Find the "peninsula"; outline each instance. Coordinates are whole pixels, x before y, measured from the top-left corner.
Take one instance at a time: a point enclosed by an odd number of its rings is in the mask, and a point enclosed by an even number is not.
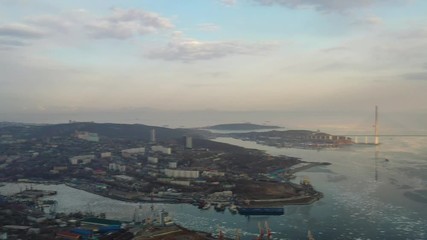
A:
[[[66,124],[42,125],[10,124],[0,126],[0,182],[63,183],[69,186],[109,198],[130,202],[144,202],[191,203],[203,210],[213,208],[217,211],[224,211],[227,207],[232,214],[251,215],[279,215],[284,214],[283,204],[310,204],[324,196],[315,190],[308,179],[304,179],[299,183],[290,182],[296,172],[311,167],[329,163],[309,163],[297,158],[288,156],[271,156],[260,150],[244,148],[211,140],[215,135],[207,131],[190,129],[173,129],[137,124],[102,124],[90,122],[73,122]],[[224,238],[221,228],[215,235],[185,229],[174,223],[166,212],[152,212],[153,216],[143,220],[135,218],[130,224],[79,213],[71,214],[56,213],[51,210],[55,207],[56,201],[42,199],[47,195],[55,194],[55,192],[27,189],[13,196],[0,198],[4,203],[0,210],[8,213],[11,217],[0,219],[0,224],[6,225],[6,231],[12,233],[17,237],[31,234],[31,239],[84,238],[95,236],[99,239],[211,239]],[[22,204],[21,215],[14,213],[16,204]],[[58,221],[48,221],[54,216]],[[16,228],[17,223],[26,224]],[[46,213],[42,209],[50,211]]]
[[[249,123],[232,123],[230,124],[222,124],[206,127],[202,128],[205,129],[213,130],[232,131],[249,131],[256,130],[273,129],[277,129],[282,128],[278,126],[262,125],[255,124]]]
[[[292,166],[304,162],[297,158],[286,156],[271,156],[259,150],[247,149],[206,139],[207,132],[201,130],[183,129],[173,129],[142,125],[83,123],[74,123],[38,126],[10,126],[0,128],[0,165],[0,181],[51,181],[65,183],[70,186],[108,197],[128,201],[144,201],[201,203],[252,205],[282,203],[310,203],[323,196],[307,182],[296,184],[289,181],[293,176]]]

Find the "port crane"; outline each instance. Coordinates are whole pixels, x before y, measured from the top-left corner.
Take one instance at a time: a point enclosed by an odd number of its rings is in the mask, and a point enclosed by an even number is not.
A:
[[[307,239],[310,240],[315,240],[315,239],[313,235],[310,230],[308,230],[307,235]]]
[[[271,239],[272,235],[272,233],[267,221],[265,221],[265,228],[267,232],[267,239]]]
[[[258,222],[259,233],[259,237],[258,235],[257,240],[262,240],[264,236],[264,230],[261,226],[260,222]]]

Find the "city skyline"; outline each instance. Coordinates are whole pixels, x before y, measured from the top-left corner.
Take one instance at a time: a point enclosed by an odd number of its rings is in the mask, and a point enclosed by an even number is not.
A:
[[[84,120],[153,123],[191,126],[200,125],[203,119],[209,124],[228,121],[270,122],[284,126],[342,130],[356,128],[369,128],[373,123],[373,109],[376,104],[380,109],[380,130],[392,133],[408,131],[427,132],[427,107],[421,103],[427,102],[427,53],[423,50],[427,48],[427,3],[423,1],[393,0],[336,1],[330,0],[267,0],[109,1],[0,0],[0,85],[0,121],[43,122],[58,122],[67,120]],[[190,117],[200,119],[191,123]]]

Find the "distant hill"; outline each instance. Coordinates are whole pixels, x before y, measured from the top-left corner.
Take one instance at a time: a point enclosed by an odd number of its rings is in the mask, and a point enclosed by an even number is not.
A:
[[[23,126],[27,124],[16,122],[0,122],[0,128],[4,127],[19,126]]]
[[[40,126],[30,125],[17,125],[0,128],[0,134],[8,134],[28,138],[37,138],[61,136],[70,136],[77,131],[86,131],[96,133],[101,137],[131,139],[138,139],[148,141],[150,137],[150,133],[152,129],[156,129],[156,138],[161,141],[164,140],[175,139],[187,135],[197,137],[209,135],[208,131],[192,129],[175,129],[139,124],[123,124],[105,123],[83,122],[74,122],[76,123],[56,124],[44,125]]]
[[[272,129],[277,129],[282,127],[276,126],[260,125],[249,123],[233,123],[231,124],[222,124],[206,127],[203,129],[220,130],[236,130],[240,131],[247,130],[253,130]]]

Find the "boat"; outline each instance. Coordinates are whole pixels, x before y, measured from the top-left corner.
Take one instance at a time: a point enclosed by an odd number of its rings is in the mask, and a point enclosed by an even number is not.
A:
[[[262,207],[258,208],[250,207],[246,208],[238,207],[238,210],[239,214],[244,215],[283,215],[284,213],[284,208],[282,207],[274,207],[266,208]]]
[[[206,203],[202,208],[202,210],[208,210],[211,206],[211,204],[210,203]]]
[[[216,204],[218,205],[214,205],[216,206],[214,207],[216,211],[221,212],[225,210],[225,205],[224,205],[220,203]]]
[[[205,201],[199,201],[198,204],[198,208],[201,209],[207,204]]]
[[[235,214],[238,212],[237,206],[233,204],[231,205],[230,205],[228,209],[229,209],[230,213]]]

